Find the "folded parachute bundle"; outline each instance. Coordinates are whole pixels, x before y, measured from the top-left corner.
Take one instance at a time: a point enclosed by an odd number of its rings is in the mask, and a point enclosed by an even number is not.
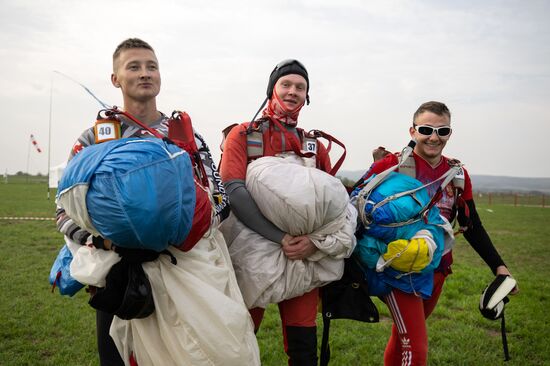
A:
[[[172,244],[185,250],[190,248],[185,245],[197,210],[210,212],[210,201],[205,189],[195,181],[191,160],[187,152],[175,145],[157,138],[124,138],[90,146],[78,153],[69,163],[59,184],[57,202],[78,225],[93,234],[109,239],[118,246],[126,248],[149,249],[160,252]],[[208,220],[205,225],[209,225],[210,215],[206,215]]]
[[[352,193],[352,202],[356,203],[363,226],[358,232],[358,241],[356,252],[359,258],[370,270],[368,276],[373,289],[380,291],[374,295],[381,295],[395,287],[409,293],[419,293],[425,298],[430,296],[433,282],[432,272],[439,264],[442,254],[452,246],[453,240],[452,228],[448,221],[440,215],[439,211],[424,185],[419,181],[409,176],[387,170],[382,178],[374,175],[369,178]]]
[[[285,156],[259,158],[248,165],[246,184],[248,190],[264,216],[283,231],[293,236],[307,235],[319,250],[305,260],[290,260],[286,258],[279,243],[272,242],[248,228],[232,214],[221,226],[228,245],[236,275],[246,304],[249,308],[262,307],[304,294],[312,289],[338,279],[342,276],[344,267],[343,258],[349,257],[355,246],[354,232],[356,225],[357,212],[349,202],[346,190],[338,179],[314,167],[308,167],[308,158],[301,158],[292,154]]]
[[[418,272],[428,267],[432,268],[438,265],[438,258],[441,254],[443,245],[439,251],[435,241],[443,242],[441,226],[447,222],[442,218],[436,205],[425,211],[431,199],[427,191],[418,180],[396,172],[392,172],[376,187],[365,197],[361,197],[361,187],[352,193],[352,198],[356,197],[357,204],[361,210],[360,217],[366,234],[387,244],[392,243],[388,250],[381,253],[382,259],[394,261],[391,266],[403,271],[409,267],[411,272]],[[411,258],[410,266],[403,264],[406,258]],[[426,254],[421,257],[410,253]],[[411,191],[415,191],[409,194],[403,194]],[[375,179],[375,175],[368,179]],[[435,259],[437,263],[430,263]],[[430,259],[425,261],[426,256]]]

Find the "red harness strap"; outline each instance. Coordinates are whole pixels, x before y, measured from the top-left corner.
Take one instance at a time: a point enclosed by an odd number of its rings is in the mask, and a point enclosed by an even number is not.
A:
[[[197,147],[190,117],[186,112],[174,111],[168,123],[168,138],[189,153],[193,164],[195,177],[199,179],[200,183],[199,185],[195,179],[196,200],[195,209],[191,229],[185,241],[177,247],[184,251],[190,250],[202,237],[207,232],[210,227],[211,221],[212,207],[207,190],[209,183],[205,169]]]
[[[343,152],[341,156],[332,168],[330,172],[327,172],[333,176],[335,176],[338,171],[343,163],[345,159],[347,151],[345,145],[341,142],[332,136],[322,131],[318,130],[312,130],[308,132],[308,136],[317,138],[321,137],[329,141],[327,148],[327,155],[331,151],[332,145],[332,141],[343,148]]]
[[[186,112],[174,111],[168,123],[168,139],[181,148],[188,152],[192,158],[192,162],[195,170],[195,174],[199,179],[203,186],[208,187],[208,178],[197,147],[190,117]]]
[[[291,147],[294,153],[299,156],[309,158],[315,155],[313,152],[302,152],[301,145],[297,137],[289,132],[285,127],[283,127],[281,123],[275,119],[270,119],[273,123],[283,134],[286,140],[289,141]]]
[[[329,153],[332,147],[332,142],[333,142],[342,147],[344,151],[342,155],[334,166],[329,173],[334,176],[337,172],[341,166],[345,158],[346,154],[346,149],[344,144],[332,136],[322,131],[318,130],[312,130],[308,132],[306,137],[312,137],[317,138],[322,137],[326,139],[329,143],[327,147],[327,154]],[[281,123],[274,119],[272,119],[275,126],[279,128],[287,140],[289,141],[293,151],[299,156],[308,158],[314,156],[315,154],[311,152],[302,152],[300,144],[296,136],[287,131],[281,124]]]

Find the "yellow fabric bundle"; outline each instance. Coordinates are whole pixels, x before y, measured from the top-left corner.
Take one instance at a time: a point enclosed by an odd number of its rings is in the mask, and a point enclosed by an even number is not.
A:
[[[384,260],[388,263],[390,267],[403,272],[419,272],[430,264],[433,257],[433,249],[430,248],[432,243],[428,238],[415,236],[410,240],[402,239],[390,242],[388,245],[387,250],[382,256]]]

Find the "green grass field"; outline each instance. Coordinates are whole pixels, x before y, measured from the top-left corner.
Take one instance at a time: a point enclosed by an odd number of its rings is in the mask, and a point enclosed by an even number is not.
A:
[[[52,294],[47,279],[51,265],[62,243],[62,236],[56,232],[54,221],[30,221],[1,219],[0,224],[0,365],[98,365],[95,340],[95,313],[87,304],[87,294],[82,290],[73,298],[63,297],[56,293]],[[546,264],[548,240],[550,236],[550,209],[538,207],[515,207],[511,205],[479,204],[478,209],[486,227],[520,285],[520,294],[512,298],[506,309],[509,347],[512,359],[507,365],[550,365],[550,343],[547,336],[550,318],[546,307],[550,305],[550,266]],[[428,323],[430,343],[429,365],[499,365],[503,360],[499,321],[492,322],[483,318],[477,309],[480,293],[493,277],[489,270],[461,237],[458,241],[455,251],[454,274],[449,277],[440,302]],[[333,321],[331,331],[332,365],[381,365],[385,346],[391,323],[384,305],[377,300],[382,317],[380,324],[370,324],[341,320]],[[45,199],[47,190],[44,184],[20,182],[0,185],[0,217],[13,216],[54,217],[54,201]],[[279,317],[275,305],[268,308],[258,337],[264,365],[285,365]]]

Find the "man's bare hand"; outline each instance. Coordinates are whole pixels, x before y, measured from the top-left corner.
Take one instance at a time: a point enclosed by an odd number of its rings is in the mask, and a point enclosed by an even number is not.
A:
[[[108,239],[104,239],[104,246],[105,250],[109,250],[113,249],[113,245],[112,241]]]
[[[383,147],[381,146],[379,146],[379,147],[373,150],[372,153],[374,162],[375,162],[383,158],[387,155],[391,153]]]
[[[496,273],[498,275],[508,275],[513,277],[512,275],[506,266],[502,265],[498,267],[497,266]],[[515,294],[519,293],[519,287],[516,283],[516,285],[512,291],[509,293],[512,295],[517,295]]]
[[[289,241],[288,245],[283,245],[283,252],[289,259],[294,260],[301,260],[306,258],[310,256],[318,250],[311,240],[305,235],[301,236],[295,237]]]
[[[286,233],[283,238],[281,242],[281,245],[284,247],[288,246],[289,245],[290,245],[291,240],[295,237],[293,237],[287,233]]]

